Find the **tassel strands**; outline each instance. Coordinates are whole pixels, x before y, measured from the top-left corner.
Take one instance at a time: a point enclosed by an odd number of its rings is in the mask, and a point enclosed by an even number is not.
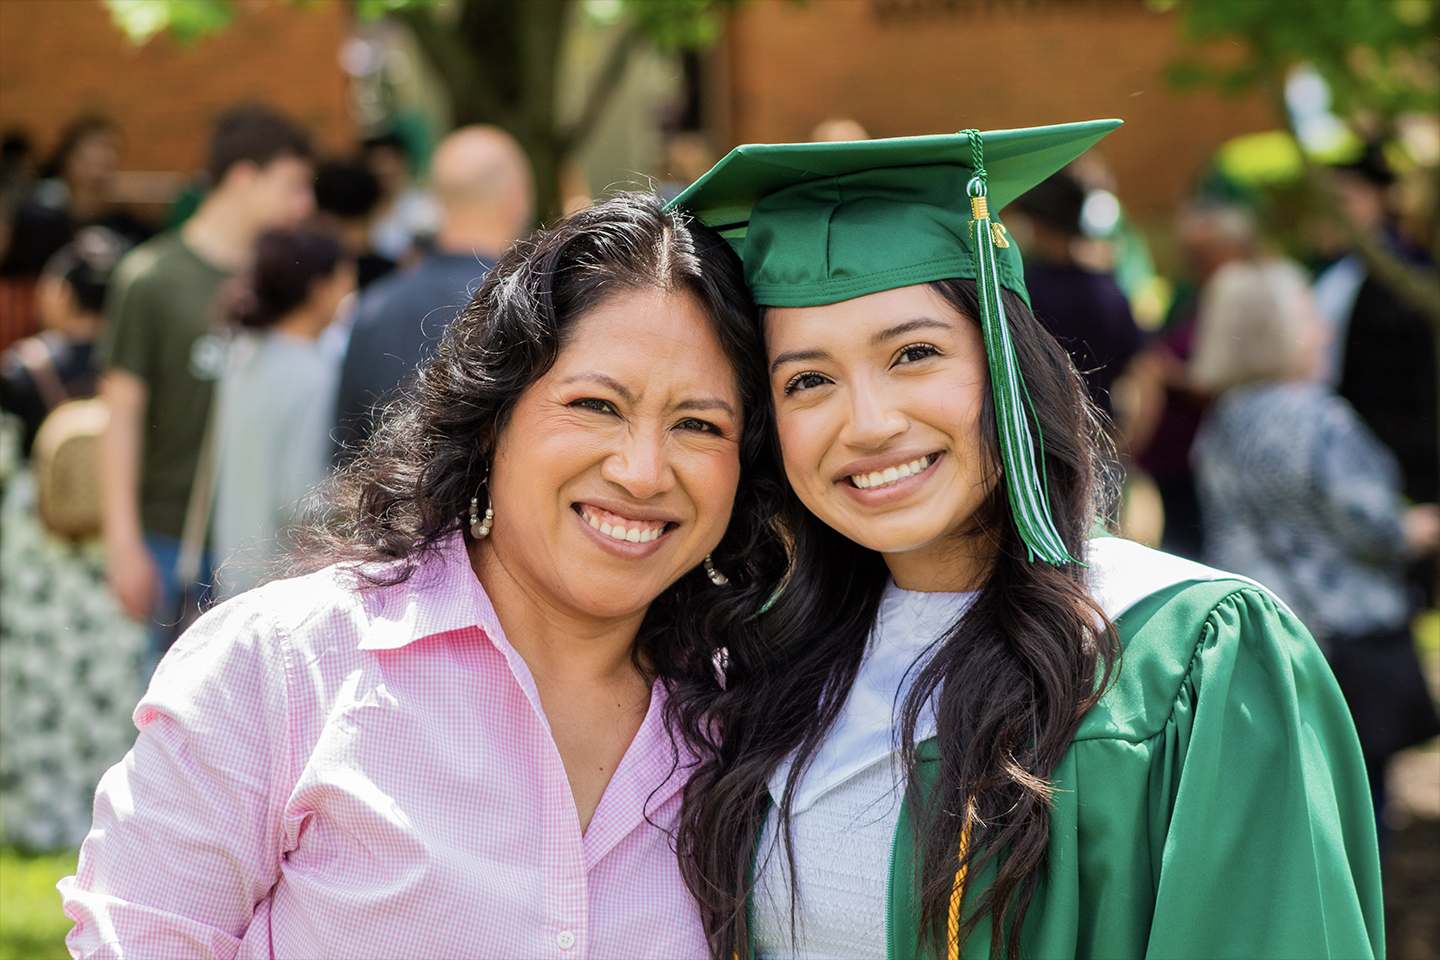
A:
[[[1031,406],[1014,349],[1002,300],[994,247],[1009,245],[1003,226],[990,220],[981,136],[978,130],[968,130],[974,174],[967,187],[971,206],[977,286],[982,315],[981,320],[987,355],[1006,486],[1012,513],[1031,560],[1038,559],[1056,566],[1074,562],[1055,527],[1045,487],[1043,471],[1043,441],[1037,423],[1033,440],[1025,408]]]

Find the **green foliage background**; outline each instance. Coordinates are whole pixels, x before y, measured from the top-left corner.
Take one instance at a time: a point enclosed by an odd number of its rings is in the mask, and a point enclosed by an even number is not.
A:
[[[73,923],[62,913],[60,897],[54,886],[58,880],[75,872],[76,854],[30,856],[11,850],[0,851],[0,956],[8,960],[63,960],[69,956],[64,940]]]

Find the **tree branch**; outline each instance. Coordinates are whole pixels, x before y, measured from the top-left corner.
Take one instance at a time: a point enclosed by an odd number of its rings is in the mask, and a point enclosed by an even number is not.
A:
[[[486,121],[509,127],[512,119],[497,93],[476,68],[474,51],[452,31],[436,23],[428,8],[403,7],[392,12],[411,28],[417,44],[440,75],[451,95],[457,125]]]
[[[630,24],[611,49],[605,62],[597,74],[581,113],[572,124],[558,135],[561,157],[568,157],[587,140],[623,80],[633,53],[642,44],[643,36],[637,25]]]

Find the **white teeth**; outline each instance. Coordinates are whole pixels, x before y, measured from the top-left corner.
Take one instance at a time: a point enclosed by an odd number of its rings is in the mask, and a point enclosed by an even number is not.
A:
[[[630,528],[622,525],[615,525],[592,516],[582,510],[581,514],[583,520],[603,534],[613,539],[633,543],[647,543],[655,540],[666,531],[664,523],[658,527],[642,527],[638,526]]]
[[[850,477],[851,482],[859,489],[871,489],[892,484],[906,478],[922,472],[934,461],[934,455],[928,455],[905,464],[866,474],[857,474]]]

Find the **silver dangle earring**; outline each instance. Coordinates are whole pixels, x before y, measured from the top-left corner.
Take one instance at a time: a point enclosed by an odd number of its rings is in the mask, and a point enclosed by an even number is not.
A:
[[[707,554],[703,561],[703,565],[706,573],[711,582],[716,586],[726,586],[729,582],[729,578],[716,569],[713,563],[711,555]]]
[[[478,494],[470,501],[469,519],[471,536],[478,540],[488,536],[493,526],[494,513],[493,507],[488,501],[488,469],[482,485],[487,491],[487,505],[483,520],[479,514],[479,503]]]

